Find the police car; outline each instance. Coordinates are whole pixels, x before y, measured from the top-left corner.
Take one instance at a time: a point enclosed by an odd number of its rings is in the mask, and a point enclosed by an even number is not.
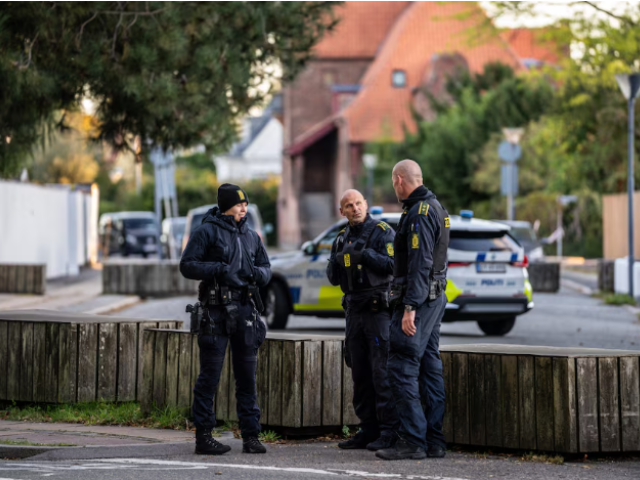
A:
[[[477,321],[482,331],[489,335],[505,335],[514,327],[516,316],[526,313],[533,307],[532,290],[527,271],[528,261],[523,248],[509,232],[509,225],[472,218],[474,213],[462,210],[459,216],[450,215],[450,243],[448,251],[448,282],[446,292],[448,302],[443,321]],[[264,291],[266,321],[271,329],[285,329],[290,314],[323,317],[343,317],[344,313],[341,305],[342,291],[329,283],[325,271],[333,242],[346,223],[345,218],[326,230],[315,239],[304,243],[300,251],[276,255],[270,258],[273,275],[270,283]],[[373,218],[384,221],[395,229],[400,219],[401,213],[382,213],[381,209],[374,207],[371,212]]]

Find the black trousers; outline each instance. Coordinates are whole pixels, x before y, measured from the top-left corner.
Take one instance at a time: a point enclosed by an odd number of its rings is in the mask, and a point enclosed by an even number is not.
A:
[[[346,364],[351,367],[354,386],[353,404],[355,412],[360,421],[360,428],[364,431],[373,435],[393,432],[397,430],[399,422],[395,404],[389,384],[387,370],[387,363],[389,351],[389,336],[391,319],[389,311],[375,313],[367,311],[353,312],[348,308],[346,324]]]
[[[265,339],[266,327],[251,305],[237,303],[240,314],[236,330],[231,336],[226,335],[223,322],[226,314],[221,306],[210,308],[210,316],[215,324],[214,334],[210,335],[199,335],[198,340],[200,351],[200,373],[195,385],[192,411],[197,432],[209,431],[217,425],[213,407],[213,401],[220,379],[227,343],[230,343],[232,367],[235,375],[237,412],[242,437],[258,436],[261,430],[260,423],[260,411],[257,403],[256,374],[258,349]]]

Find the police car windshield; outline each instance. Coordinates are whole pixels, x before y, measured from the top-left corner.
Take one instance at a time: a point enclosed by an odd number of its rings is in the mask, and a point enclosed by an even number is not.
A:
[[[207,216],[208,212],[201,214],[193,214],[190,230],[192,234],[196,227],[201,225],[203,219]],[[248,210],[247,215],[247,220],[246,225],[250,228],[255,230],[255,225],[254,218]]]
[[[132,218],[130,219],[124,219],[123,222],[125,228],[129,230],[156,230],[156,225],[154,219],[142,218]]]
[[[463,231],[451,230],[449,248],[464,251],[486,252],[495,251],[508,251],[515,252],[519,251],[520,247],[514,238],[503,231],[494,232],[486,231]]]

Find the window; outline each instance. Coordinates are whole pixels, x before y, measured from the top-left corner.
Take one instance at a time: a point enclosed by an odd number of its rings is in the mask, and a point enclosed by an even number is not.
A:
[[[338,234],[346,225],[341,223],[341,224],[335,226],[328,232],[324,236],[318,243],[316,251],[317,254],[330,254],[332,246]]]
[[[504,232],[460,231],[451,230],[449,248],[456,250],[478,252],[497,252],[502,251],[519,252],[519,244],[509,235]]]
[[[393,87],[398,88],[402,88],[406,87],[406,72],[403,70],[396,70],[398,69],[392,71],[392,83]]]

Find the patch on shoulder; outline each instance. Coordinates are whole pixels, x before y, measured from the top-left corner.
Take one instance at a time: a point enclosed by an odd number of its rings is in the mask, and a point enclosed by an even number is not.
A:
[[[384,231],[388,230],[390,228],[388,224],[387,224],[383,221],[382,221],[377,224],[377,227],[379,227]]]
[[[345,234],[346,229],[343,229],[339,231],[338,234],[339,235],[343,234],[344,232]]]
[[[390,242],[386,244],[386,249],[389,257],[394,257],[394,252],[393,243]]]
[[[429,204],[425,202],[421,202],[419,207],[418,214],[421,215],[425,216],[428,215],[429,208],[430,206]]]

